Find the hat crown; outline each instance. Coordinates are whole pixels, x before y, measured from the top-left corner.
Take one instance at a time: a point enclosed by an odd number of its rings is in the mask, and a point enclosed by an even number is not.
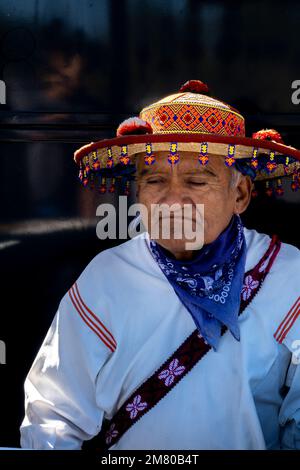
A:
[[[151,125],[154,134],[158,133],[162,134],[167,133],[186,133],[213,134],[223,136],[245,137],[245,121],[242,115],[232,107],[226,103],[218,99],[199,92],[184,91],[169,95],[143,108],[139,115],[139,117]]]

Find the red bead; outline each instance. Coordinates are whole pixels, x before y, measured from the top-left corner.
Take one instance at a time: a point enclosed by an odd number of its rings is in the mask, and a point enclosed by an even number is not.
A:
[[[130,158],[127,156],[121,156],[119,160],[123,165],[126,165],[130,163]]]
[[[103,194],[106,193],[106,185],[102,184],[101,185],[99,189],[99,193]]]
[[[277,165],[275,162],[271,162],[269,161],[266,166],[269,173],[271,173],[276,169]]]
[[[99,161],[95,161],[94,163],[93,161],[92,167],[93,165],[93,169],[97,171],[100,167],[100,162]]]

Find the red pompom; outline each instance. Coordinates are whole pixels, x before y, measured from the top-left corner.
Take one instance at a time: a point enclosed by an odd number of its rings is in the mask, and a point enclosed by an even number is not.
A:
[[[138,117],[132,117],[125,120],[121,123],[117,129],[117,136],[129,135],[144,134],[152,134],[153,130],[150,124],[147,122],[143,120]]]
[[[182,85],[179,91],[182,92],[189,92],[194,93],[205,94],[209,93],[209,89],[207,85],[201,81],[199,80],[190,80],[188,81]]]
[[[284,144],[283,140],[279,132],[273,129],[264,129],[252,134],[252,136],[253,139],[267,140],[276,142],[282,144]]]

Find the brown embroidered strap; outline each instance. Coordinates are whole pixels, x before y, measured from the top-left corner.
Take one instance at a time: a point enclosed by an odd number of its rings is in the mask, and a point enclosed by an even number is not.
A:
[[[271,241],[267,250],[263,256],[254,268],[245,273],[244,278],[244,282],[241,294],[241,298],[240,313],[247,307],[259,290],[267,274],[268,274],[279,251],[281,246],[281,242],[277,235],[273,235]]]
[[[204,340],[196,329],[162,365],[142,384],[138,388],[124,403],[117,412],[112,420],[103,422],[101,431],[97,437],[98,450],[103,451],[115,444],[129,428],[160,401],[195,365],[211,348]],[[244,278],[244,283],[241,294],[241,302],[239,315],[242,313],[252,300],[260,288],[276,257],[279,251],[281,243],[277,236],[273,236],[269,246],[265,254],[253,269],[245,273]],[[228,330],[223,324],[222,331],[222,335]]]

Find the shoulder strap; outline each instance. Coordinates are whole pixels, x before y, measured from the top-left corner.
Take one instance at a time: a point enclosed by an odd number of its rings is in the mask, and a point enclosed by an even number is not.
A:
[[[196,328],[192,333],[166,361],[156,370],[154,374],[138,387],[132,395],[127,399],[114,416],[112,420],[103,422],[102,428],[97,437],[97,449],[100,451],[106,450],[117,442],[127,430],[162,399],[182,379],[209,350],[211,346],[205,343]],[[260,288],[274,261],[279,251],[281,243],[277,236],[273,236],[269,246],[266,252],[254,268],[245,273],[243,286],[241,296],[240,315],[252,300]],[[224,325],[222,331],[222,335],[228,330]]]
[[[273,235],[270,242],[269,246],[267,250],[263,256],[256,265],[256,266],[244,274],[244,282],[241,294],[241,304],[240,308],[242,312],[246,307],[247,307],[259,290],[266,276],[269,272],[274,262],[279,251],[281,246],[281,242],[277,235]]]

